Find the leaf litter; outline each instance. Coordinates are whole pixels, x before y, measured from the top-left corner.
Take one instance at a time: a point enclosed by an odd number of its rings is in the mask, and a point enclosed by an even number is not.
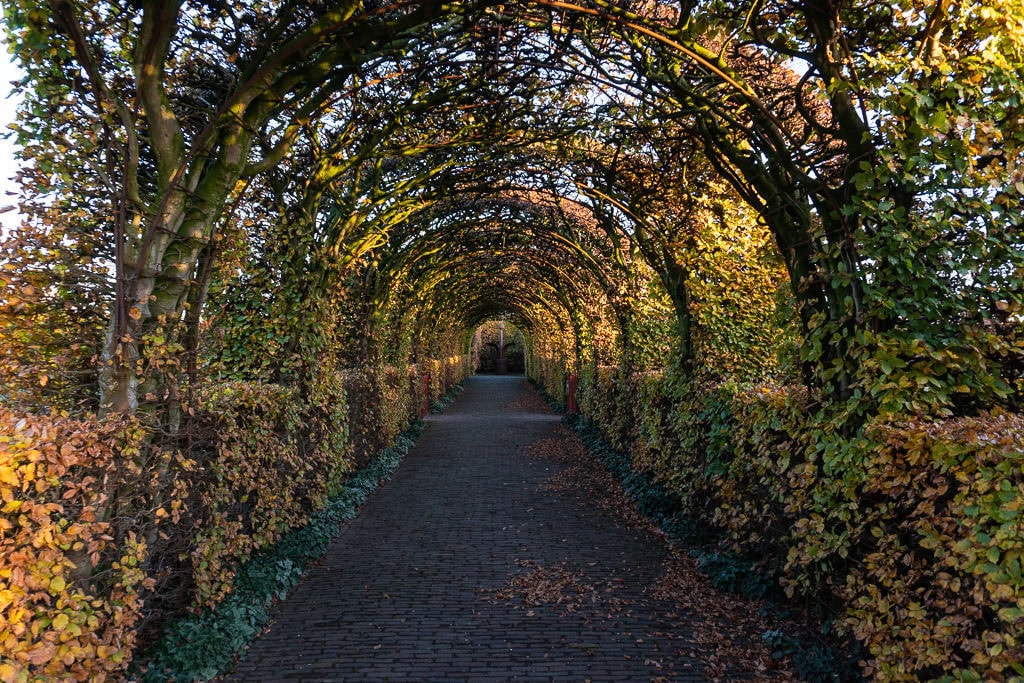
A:
[[[541,458],[568,466],[541,485],[541,489],[556,492],[578,492],[584,495],[588,501],[595,503],[614,520],[628,528],[649,533],[667,541],[667,537],[652,521],[640,513],[622,489],[614,475],[590,453],[574,434],[563,426],[559,426],[557,437],[536,441],[527,449],[530,457]]]
[[[679,624],[684,634],[655,633],[650,635],[691,643],[678,654],[702,662],[705,676],[712,681],[748,680],[765,681],[792,681],[797,680],[788,661],[773,659],[771,650],[761,641],[763,632],[781,625],[768,622],[761,601],[716,589],[697,568],[696,561],[681,548],[671,547],[661,569],[661,576],[643,591],[653,598],[671,604],[679,613]],[[563,469],[540,486],[545,491],[579,493],[625,527],[650,533],[666,545],[670,540],[653,522],[639,512],[611,473],[592,455],[572,432],[560,425],[557,437],[535,441],[528,449],[528,455],[564,465]],[[543,567],[528,561],[519,561],[520,565],[532,571],[513,575],[507,586],[494,592],[495,598],[503,600],[521,598],[526,606],[556,605],[570,611],[598,603],[603,594],[565,564]]]
[[[533,391],[520,392],[516,400],[504,406],[509,409],[528,412],[550,413],[550,408],[546,402],[540,395]]]
[[[542,566],[530,560],[518,560],[517,565],[530,571],[513,575],[506,586],[493,591],[493,595],[496,600],[511,600],[520,599],[527,608],[542,606],[558,606],[567,612],[574,612],[585,606],[590,606],[598,603],[599,595],[596,587],[587,583],[582,573],[572,571],[566,563],[562,563],[550,566]]]

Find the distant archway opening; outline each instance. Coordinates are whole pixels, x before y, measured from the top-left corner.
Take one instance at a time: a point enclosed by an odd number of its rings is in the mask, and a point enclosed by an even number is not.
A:
[[[506,321],[492,320],[484,323],[478,327],[473,337],[471,349],[473,365],[476,372],[486,374],[521,374],[525,372],[525,340],[523,332],[515,325]]]

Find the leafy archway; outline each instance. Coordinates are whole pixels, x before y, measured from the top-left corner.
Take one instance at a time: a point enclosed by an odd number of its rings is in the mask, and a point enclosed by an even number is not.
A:
[[[814,572],[840,571],[856,537],[872,548],[866,521],[852,522],[880,447],[866,436],[895,420],[982,419],[993,411],[1019,411],[1024,393],[1024,245],[1022,221],[1024,15],[1018,3],[905,0],[884,4],[790,0],[706,2],[306,2],[16,2],[7,4],[4,20],[28,77],[16,132],[28,162],[21,174],[28,222],[4,241],[1,373],[10,410],[101,416],[96,424],[131,423],[130,470],[147,482],[103,509],[109,519],[131,520],[114,535],[160,545],[159,522],[217,452],[239,454],[256,427],[245,423],[255,406],[279,405],[258,428],[287,436],[278,455],[314,478],[278,517],[242,522],[225,558],[251,552],[250,536],[269,538],[317,504],[350,467],[419,408],[422,373],[452,382],[466,369],[474,330],[487,319],[507,319],[522,329],[528,370],[557,398],[569,373],[583,377],[585,409],[645,467],[744,541],[761,537],[732,497],[750,489],[797,531],[774,545],[795,550],[777,563],[808,594],[829,582]],[[192,504],[199,528],[242,510],[229,490]],[[198,596],[215,601],[225,577],[197,573]],[[767,425],[786,434],[768,449],[749,435]],[[83,577],[103,574],[98,556],[77,562]],[[826,550],[810,545],[811,527],[838,540]],[[736,388],[745,381],[763,384],[751,395]],[[292,451],[320,458],[310,467]]]

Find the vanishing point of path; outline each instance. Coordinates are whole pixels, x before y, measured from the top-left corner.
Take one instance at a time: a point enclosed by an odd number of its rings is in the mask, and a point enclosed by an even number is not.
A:
[[[714,648],[692,637],[702,627],[702,615],[684,613],[654,590],[670,549],[654,532],[623,523],[580,490],[550,484],[571,465],[563,459],[538,457],[535,446],[567,437],[564,429],[521,376],[477,376],[468,380],[465,391],[445,414],[429,418],[429,426],[390,481],[379,488],[286,601],[276,606],[268,631],[252,644],[228,681],[702,681]]]

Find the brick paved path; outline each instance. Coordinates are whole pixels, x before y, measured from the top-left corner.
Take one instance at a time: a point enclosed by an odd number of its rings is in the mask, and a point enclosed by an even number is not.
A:
[[[521,378],[477,376],[446,414],[429,418],[430,426],[390,482],[381,487],[289,598],[277,607],[269,630],[250,647],[229,681],[353,681],[376,680],[437,681],[603,681],[702,680],[700,663],[681,654],[699,648],[687,639],[686,620],[646,591],[656,579],[667,548],[649,533],[624,528],[577,493],[553,490],[542,485],[567,465],[527,455],[529,444],[555,435],[559,418],[525,399],[533,389]],[[532,586],[538,593],[529,605],[521,593]],[[543,602],[560,591],[568,597],[562,602]],[[515,576],[522,582],[519,592],[508,589]]]

